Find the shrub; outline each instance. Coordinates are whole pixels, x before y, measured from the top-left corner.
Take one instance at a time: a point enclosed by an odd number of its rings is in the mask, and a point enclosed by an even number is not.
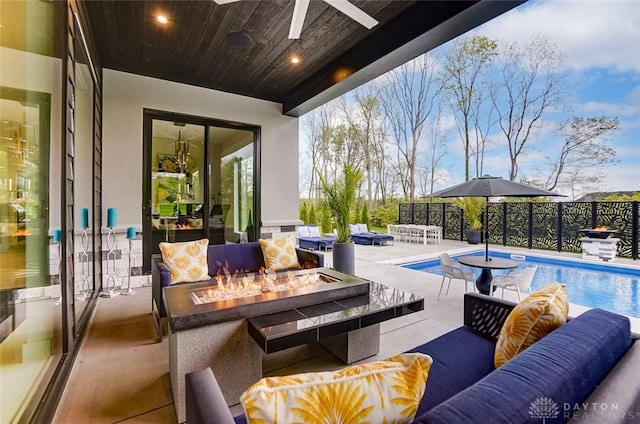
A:
[[[308,211],[307,206],[305,201],[300,202],[299,211],[299,219],[305,223],[305,225],[308,221]]]
[[[399,211],[398,203],[393,202],[389,202],[372,209],[370,216],[370,224],[375,227],[380,228],[385,228],[387,224],[397,224]]]
[[[333,228],[332,219],[330,211],[326,210],[327,209],[322,209],[321,214],[322,217],[320,225],[321,232],[326,234],[327,233],[331,233],[333,232]]]
[[[316,225],[317,223],[317,216],[315,207],[314,203],[311,203],[308,213],[308,219],[307,223],[310,225]]]
[[[370,221],[367,202],[365,202],[360,213],[360,215],[359,222],[365,224],[369,227]]]

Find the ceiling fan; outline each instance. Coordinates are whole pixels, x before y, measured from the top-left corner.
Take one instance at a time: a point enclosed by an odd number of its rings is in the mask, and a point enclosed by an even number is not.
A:
[[[377,25],[378,21],[347,0],[322,0],[367,28],[370,29]],[[311,0],[295,0],[295,4],[288,39],[296,39],[300,38],[302,28],[309,4]],[[241,0],[214,0],[218,5],[222,5],[239,1]]]

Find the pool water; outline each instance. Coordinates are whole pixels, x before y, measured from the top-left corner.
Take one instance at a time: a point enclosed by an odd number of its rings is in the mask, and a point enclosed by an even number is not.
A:
[[[565,284],[570,302],[594,308],[601,308],[640,319],[640,269],[626,268],[619,266],[612,266],[589,262],[580,262],[538,257],[526,255],[525,260],[518,260],[519,264],[518,268],[536,265],[538,266],[532,285],[532,291],[550,282],[557,281]],[[404,267],[435,274],[442,275],[439,259],[402,265]],[[491,257],[512,258],[511,254],[500,252],[491,252]],[[484,255],[484,251],[465,254],[460,256],[474,255],[479,256]],[[494,276],[507,271],[493,271]],[[476,278],[479,274],[479,269],[474,269]]]

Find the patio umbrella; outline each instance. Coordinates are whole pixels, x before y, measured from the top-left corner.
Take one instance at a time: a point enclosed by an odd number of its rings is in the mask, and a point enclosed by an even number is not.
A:
[[[487,175],[485,175],[466,182],[439,191],[427,196],[431,198],[468,197],[485,197],[486,203],[484,231],[485,245],[485,260],[489,261],[488,248],[488,203],[490,197],[527,197],[550,196],[565,196],[560,194],[519,183]]]

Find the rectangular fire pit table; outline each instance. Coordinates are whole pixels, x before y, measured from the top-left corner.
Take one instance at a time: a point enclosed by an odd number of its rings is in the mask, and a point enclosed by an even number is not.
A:
[[[268,354],[304,344],[318,342],[347,364],[355,362],[377,354],[379,350],[380,323],[398,317],[422,310],[424,306],[424,300],[418,296],[374,282],[370,282],[370,293],[294,309],[282,312],[250,318],[248,322],[250,335],[263,351]]]
[[[164,298],[170,325],[169,348],[170,375],[178,422],[185,422],[184,374],[206,367],[213,369],[228,406],[237,404],[243,391],[262,377],[262,355],[300,345],[317,341],[347,364],[375,355],[379,351],[380,323],[384,321],[422,310],[425,301],[419,296],[325,268],[294,271],[281,279],[302,277],[308,274],[320,275],[317,283],[281,291],[270,291],[253,296],[204,302],[202,294],[217,289],[213,282],[179,284],[164,288]]]

